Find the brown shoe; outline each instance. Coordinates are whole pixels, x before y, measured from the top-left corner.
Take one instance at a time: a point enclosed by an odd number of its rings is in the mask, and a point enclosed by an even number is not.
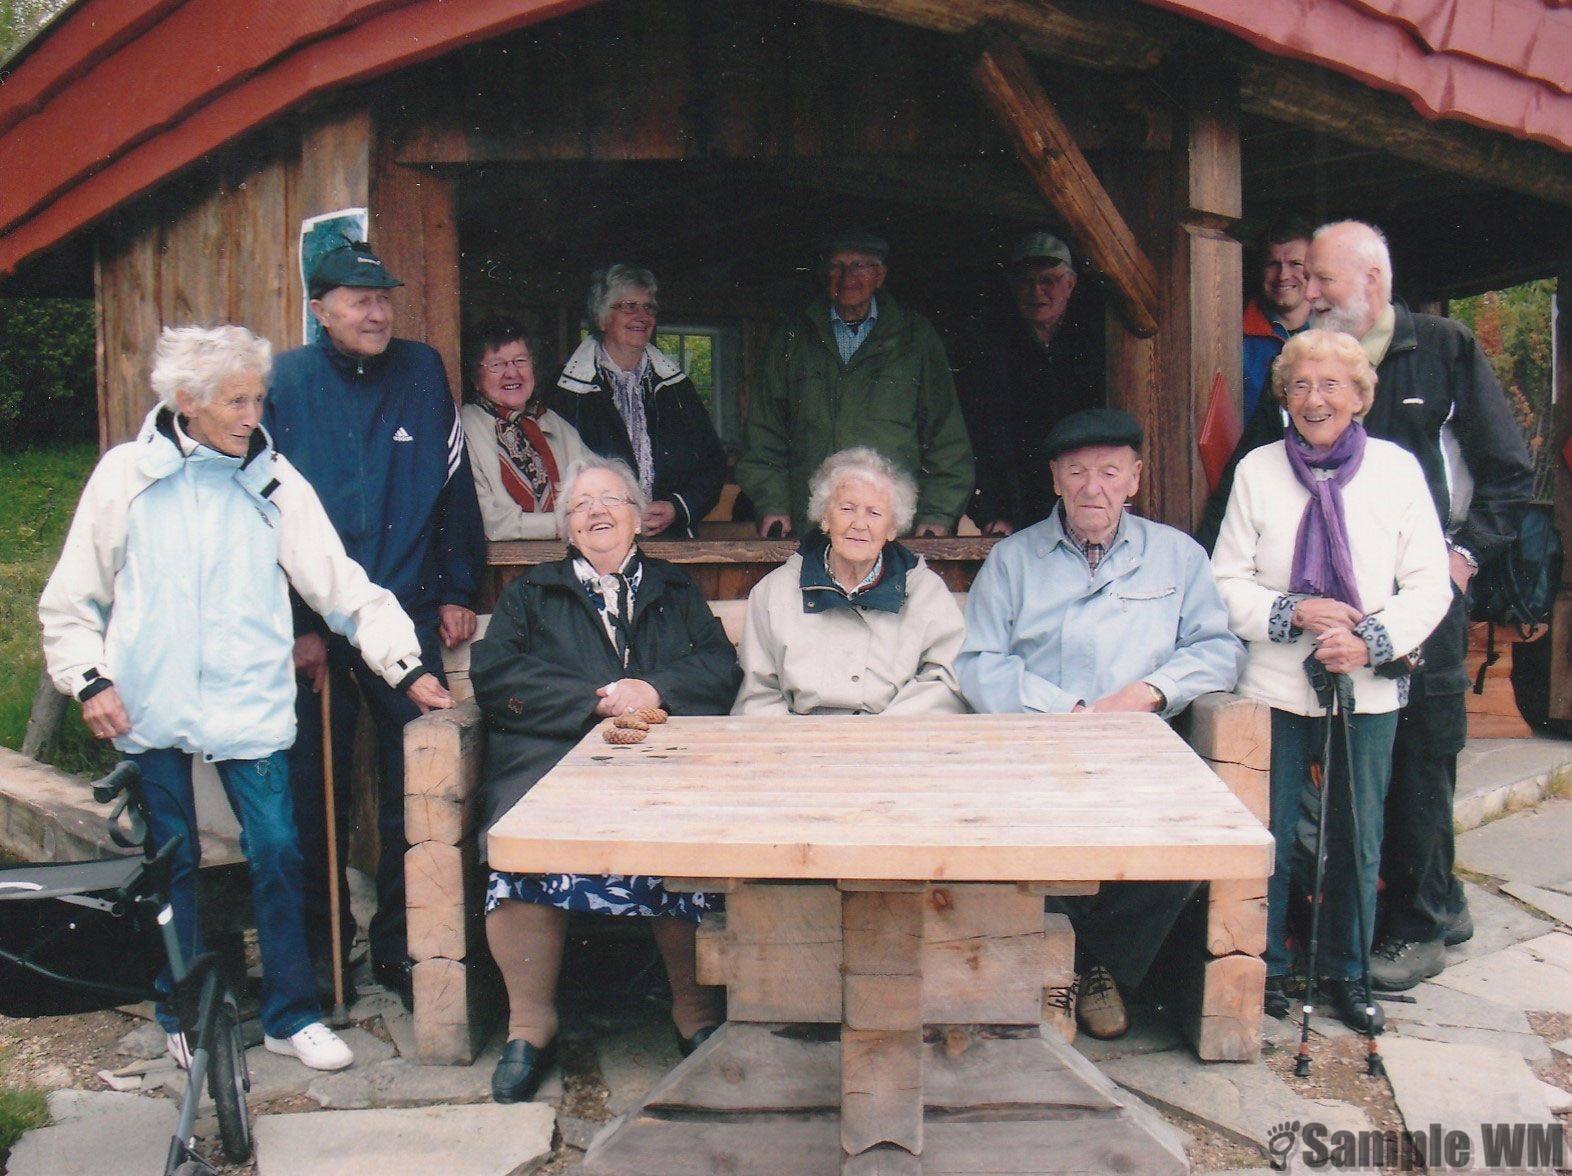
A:
[[[1075,977],[1069,985],[1045,988],[1042,1009],[1042,1025],[1059,1033],[1066,1043],[1073,1044],[1077,1033],[1076,1007],[1079,977]]]
[[[1079,998],[1076,1016],[1089,1035],[1102,1040],[1118,1038],[1129,1030],[1129,1020],[1116,983],[1110,972],[1102,965],[1093,965],[1086,973],[1078,978]]]

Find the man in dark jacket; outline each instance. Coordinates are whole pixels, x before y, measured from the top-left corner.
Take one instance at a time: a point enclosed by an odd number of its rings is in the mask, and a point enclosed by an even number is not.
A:
[[[1043,442],[1058,423],[1073,414],[1103,405],[1103,343],[1098,325],[1069,313],[1077,281],[1070,248],[1048,232],[1034,232],[1017,241],[1010,251],[1008,281],[1015,312],[1007,320],[982,324],[958,344],[955,364],[957,388],[977,460],[977,487],[967,512],[985,535],[1005,536],[1047,518],[1057,498]]]
[[[1311,224],[1296,215],[1270,225],[1260,241],[1261,280],[1258,293],[1246,303],[1244,318],[1243,359],[1243,395],[1244,419],[1251,419],[1265,388],[1269,385],[1271,369],[1286,340],[1306,328],[1312,307],[1305,295],[1305,261],[1312,232]]]
[[[401,285],[364,243],[332,249],[316,262],[310,280],[310,310],[324,330],[318,341],[282,354],[275,362],[264,422],[276,445],[316,489],[347,550],[374,582],[392,591],[415,624],[426,666],[441,666],[440,646],[454,647],[474,635],[473,601],[484,554],[483,532],[460,421],[439,355],[427,345],[393,337],[390,288]],[[328,637],[322,619],[297,603],[295,663],[312,688],[298,693],[298,737],[290,755],[290,776],[306,868],[307,934],[316,959],[325,959],[330,941],[320,690],[331,675],[333,746],[339,869],[344,870],[354,734],[362,698],[376,727],[379,758],[377,909],[369,934],[376,978],[409,999],[409,976],[404,897],[403,726],[420,712],[408,699],[385,685],[342,638]],[[338,932],[345,941],[354,929],[344,900]]]
[[[860,444],[877,450],[918,481],[916,535],[948,535],[970,499],[974,475],[973,455],[943,344],[928,320],[904,308],[883,291],[888,243],[861,230],[848,230],[823,245],[821,262],[826,294],[784,325],[771,340],[753,376],[743,452],[736,466],[736,478],[755,506],[761,536],[776,528],[806,529],[809,478],[826,456]]]
[[[1478,566],[1510,545],[1532,490],[1532,473],[1524,442],[1504,393],[1470,330],[1452,319],[1412,312],[1391,297],[1392,268],[1385,240],[1372,226],[1349,220],[1317,229],[1306,259],[1306,295],[1312,304],[1311,327],[1345,331],[1360,339],[1378,374],[1374,405],[1363,423],[1370,435],[1397,443],[1418,458],[1449,541],[1454,597],[1451,610],[1422,648],[1424,664],[1411,678],[1409,700],[1399,718],[1383,845],[1383,933],[1370,961],[1374,987],[1388,991],[1406,989],[1445,969],[1445,947],[1470,938],[1474,928],[1454,873],[1453,804],[1457,758],[1466,738],[1467,587]],[[1263,397],[1210,505],[1200,538],[1208,547],[1215,539],[1238,459],[1246,452],[1283,437],[1281,411],[1273,398]]]

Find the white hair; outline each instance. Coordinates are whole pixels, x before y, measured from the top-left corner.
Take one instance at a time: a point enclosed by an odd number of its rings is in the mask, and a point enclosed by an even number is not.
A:
[[[1322,225],[1315,230],[1312,240],[1318,240],[1328,234],[1335,234],[1361,267],[1374,268],[1377,273],[1377,294],[1383,306],[1391,303],[1393,270],[1388,242],[1383,233],[1374,226],[1362,221],[1346,220]]]
[[[621,459],[592,456],[571,462],[559,479],[554,513],[558,536],[569,536],[568,521],[572,487],[580,477],[589,471],[602,470],[616,474],[622,481],[631,504],[640,517],[649,504],[631,467]]]
[[[916,482],[886,457],[871,447],[859,446],[841,450],[827,457],[809,480],[808,518],[822,526],[835,490],[845,481],[859,481],[888,489],[896,533],[903,533],[910,529],[915,515],[918,493]]]
[[[191,326],[164,328],[155,347],[150,376],[151,386],[163,405],[178,412],[177,393],[183,391],[199,406],[209,403],[226,380],[237,375],[254,374],[265,381],[271,369],[272,349],[268,341],[237,325],[223,325],[210,328]]]

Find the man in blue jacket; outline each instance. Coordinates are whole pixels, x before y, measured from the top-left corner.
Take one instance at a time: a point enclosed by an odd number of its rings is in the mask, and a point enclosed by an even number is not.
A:
[[[440,645],[452,648],[474,636],[473,602],[485,549],[482,526],[460,421],[439,354],[426,344],[393,337],[391,289],[401,284],[363,242],[328,251],[316,262],[310,275],[310,310],[324,330],[320,339],[277,357],[265,420],[276,446],[314,486],[350,555],[375,583],[391,591],[415,624],[426,666],[441,666]],[[332,677],[332,725],[339,870],[344,870],[351,758],[360,704],[363,700],[376,727],[379,758],[377,908],[369,933],[375,978],[410,1001],[410,986],[404,910],[403,727],[420,712],[373,673],[358,653],[297,601],[295,665],[313,689],[299,692],[299,736],[290,754],[291,780],[306,869],[307,935],[317,960],[326,959],[330,942],[321,713],[317,692]],[[353,933],[347,901],[341,904],[340,935],[346,946]]]

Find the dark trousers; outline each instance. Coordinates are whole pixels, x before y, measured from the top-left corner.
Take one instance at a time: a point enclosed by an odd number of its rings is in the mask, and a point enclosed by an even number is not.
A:
[[[1080,974],[1093,964],[1102,964],[1123,988],[1138,988],[1177,918],[1200,883],[1188,882],[1104,882],[1095,895],[1046,898],[1045,909],[1068,915],[1076,936],[1076,970]]]
[[[1401,939],[1424,942],[1443,938],[1446,921],[1463,908],[1464,897],[1454,874],[1453,802],[1456,784],[1456,761],[1466,739],[1465,691],[1468,683],[1463,661],[1467,635],[1466,598],[1455,592],[1452,608],[1425,645],[1426,666],[1412,677],[1409,703],[1401,712],[1395,741],[1392,777],[1387,799],[1381,873],[1387,887],[1380,898],[1384,933]]]
[[[354,935],[346,878],[351,800],[352,759],[359,716],[363,702],[375,727],[377,751],[377,824],[380,846],[376,873],[377,909],[370,926],[371,957],[375,963],[400,964],[407,958],[404,873],[404,857],[408,847],[404,832],[404,726],[419,715],[418,706],[372,671],[349,643],[334,634],[328,641],[336,831],[340,894],[340,939],[346,950]],[[308,680],[300,678],[297,702],[298,735],[289,757],[295,814],[305,865],[306,934],[312,957],[320,961],[329,958],[331,947],[323,761],[321,696],[312,691]],[[423,663],[429,667],[441,667],[440,645],[434,628],[420,634]]]

